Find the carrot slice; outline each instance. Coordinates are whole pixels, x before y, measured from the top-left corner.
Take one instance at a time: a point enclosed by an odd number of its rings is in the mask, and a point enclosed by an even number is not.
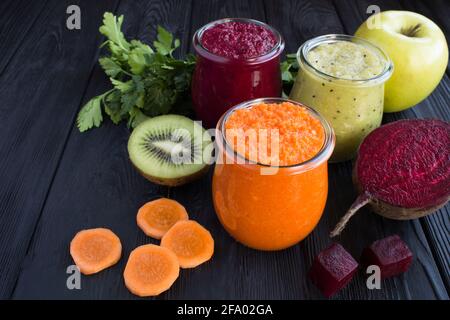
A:
[[[126,287],[134,294],[142,297],[147,296],[155,296],[169,289],[179,276],[179,264],[176,255],[168,249],[152,244],[139,246],[131,252],[126,266],[124,272],[124,278]]]
[[[91,229],[83,230],[77,233],[71,242],[70,247],[70,253],[75,263],[83,274],[88,275],[96,273],[117,263],[121,256],[121,252],[122,248],[120,240],[111,230],[104,228]]]
[[[190,220],[185,221],[179,221],[164,235],[161,242],[161,246],[170,249],[176,254],[181,268],[193,268],[207,261],[212,257],[214,250],[214,241],[209,231],[207,230],[197,222]]]
[[[147,235],[156,239],[161,239],[164,234],[177,222],[181,220],[188,220],[188,215],[184,207],[176,201],[165,198],[161,198],[144,204],[139,210],[137,216],[137,224],[143,231]]]

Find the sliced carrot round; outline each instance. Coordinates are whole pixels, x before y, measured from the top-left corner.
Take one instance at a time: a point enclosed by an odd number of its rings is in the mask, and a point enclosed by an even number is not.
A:
[[[164,234],[177,222],[181,220],[188,220],[188,215],[184,207],[176,201],[165,198],[161,198],[144,204],[139,210],[137,216],[137,224],[143,231],[147,235],[156,239],[161,239]]]
[[[83,274],[87,275],[96,273],[117,263],[121,256],[121,252],[122,248],[120,240],[111,230],[104,228],[91,229],[83,230],[77,233],[71,242],[70,247],[70,253],[75,263]]]
[[[179,264],[176,255],[168,249],[155,245],[150,244],[138,247],[131,252],[124,273],[125,286],[134,294],[142,297],[147,296],[155,296],[169,289],[179,276]]]
[[[161,242],[161,246],[170,249],[176,254],[181,268],[193,268],[207,261],[212,257],[214,250],[214,241],[209,231],[207,230],[197,222],[190,220],[177,222],[163,237]]]

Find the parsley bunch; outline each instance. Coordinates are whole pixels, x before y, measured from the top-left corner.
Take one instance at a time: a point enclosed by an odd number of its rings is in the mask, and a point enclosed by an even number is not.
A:
[[[123,21],[123,16],[117,17],[106,11],[103,20],[103,24],[99,30],[107,39],[101,46],[107,46],[110,55],[99,58],[99,63],[111,81],[113,88],[93,98],[84,105],[77,116],[77,126],[81,132],[100,126],[103,120],[103,112],[107,114],[116,125],[125,119],[129,127],[133,128],[148,117],[169,113],[175,105],[191,100],[188,97],[192,73],[195,63],[194,57],[190,55],[184,60],[175,59],[172,55],[173,51],[179,47],[180,43],[179,39],[174,40],[172,35],[162,27],[158,26],[157,40],[153,42],[154,49],[138,40],[127,41],[122,33],[121,28]]]

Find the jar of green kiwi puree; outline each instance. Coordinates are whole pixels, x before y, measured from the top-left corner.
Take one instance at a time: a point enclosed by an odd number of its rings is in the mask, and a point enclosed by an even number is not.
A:
[[[330,161],[337,162],[348,160],[354,157],[360,144],[368,133],[380,126],[383,112],[384,94],[384,84],[389,78],[393,71],[393,64],[387,55],[379,48],[367,41],[353,36],[332,34],[314,38],[304,43],[297,52],[297,58],[299,65],[299,71],[290,95],[291,99],[305,104],[313,108],[326,118],[333,127],[336,137],[336,146]]]

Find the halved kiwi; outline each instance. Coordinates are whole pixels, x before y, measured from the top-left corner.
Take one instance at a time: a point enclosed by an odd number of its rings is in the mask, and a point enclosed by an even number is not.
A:
[[[128,150],[130,159],[133,164],[144,177],[155,183],[168,186],[178,186],[191,181],[197,178],[207,171],[212,157],[213,145],[211,137],[201,125],[186,117],[178,115],[163,115],[148,119],[137,126],[132,133],[128,142]]]

